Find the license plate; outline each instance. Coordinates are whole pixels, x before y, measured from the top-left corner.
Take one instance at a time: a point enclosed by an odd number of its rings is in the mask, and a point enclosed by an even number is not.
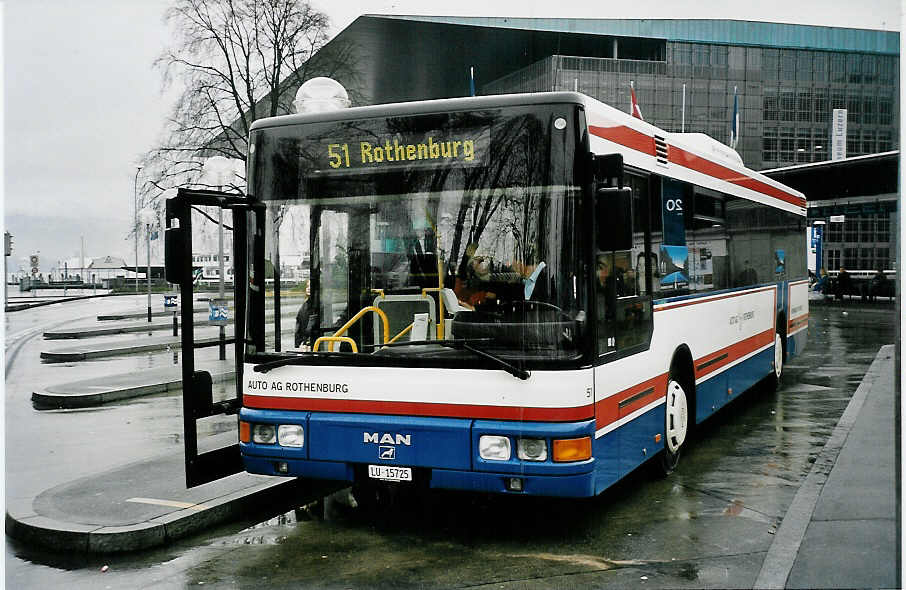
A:
[[[412,469],[408,467],[401,467],[385,465],[368,465],[368,474],[370,478],[388,481],[412,481]]]

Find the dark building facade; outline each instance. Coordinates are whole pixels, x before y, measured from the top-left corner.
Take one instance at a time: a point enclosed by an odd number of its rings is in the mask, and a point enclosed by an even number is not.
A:
[[[577,90],[628,112],[630,80],[634,85],[644,119],[669,131],[702,132],[727,143],[736,93],[740,123],[738,150],[748,168],[759,169],[829,160],[832,110],[847,109],[847,156],[854,156],[899,149],[899,34],[894,32],[727,20],[548,19],[387,16],[368,15],[358,18],[328,45],[349,47],[358,58],[355,79],[340,81],[355,88],[362,101],[370,104],[468,95],[470,68],[474,68],[478,94],[563,90]]]
[[[897,269],[898,228],[897,213],[899,202],[899,150],[841,160],[797,165],[763,171],[766,175],[803,192],[808,196],[807,212],[809,225],[820,225],[822,235],[820,260],[816,260],[816,270],[823,268],[832,272],[844,267],[850,271],[861,272],[868,276],[878,269],[889,271]]]

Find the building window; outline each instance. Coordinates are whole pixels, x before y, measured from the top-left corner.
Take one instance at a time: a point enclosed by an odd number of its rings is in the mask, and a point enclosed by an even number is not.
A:
[[[777,121],[779,117],[778,106],[778,98],[776,89],[765,89],[763,97],[763,116],[764,120],[773,121]]]
[[[878,124],[885,125],[890,125],[892,122],[892,99],[888,96],[878,96],[877,110],[878,114],[877,120]]]
[[[859,267],[857,268],[864,270],[870,270],[874,268],[874,248],[861,248],[860,250]]]
[[[777,129],[764,129],[763,136],[763,150],[762,159],[767,162],[774,162],[778,161],[778,148]]]
[[[815,89],[814,110],[815,122],[826,122],[830,120],[830,115],[828,107],[828,95],[826,89]]]
[[[862,83],[862,71],[861,67],[863,55],[851,53],[846,56],[846,67],[847,79],[849,83]]]
[[[846,70],[845,66],[846,60],[846,55],[842,53],[832,53],[830,59],[830,77],[832,82],[846,82]]]
[[[865,243],[875,241],[874,228],[874,217],[863,217],[860,222],[860,242]]]
[[[816,82],[822,82],[827,81],[828,54],[824,52],[815,52],[812,66],[813,80]]]
[[[795,151],[794,140],[794,131],[792,127],[782,127],[779,132],[779,161],[784,162],[794,162],[794,149]]]
[[[764,79],[775,80],[778,78],[779,64],[779,50],[775,49],[763,49],[762,58],[762,74]]]
[[[782,50],[781,57],[781,79],[789,81],[796,80],[796,67],[797,61],[796,50]]]
[[[860,139],[858,131],[847,131],[847,148],[846,155],[850,157],[858,155],[861,155],[860,149],[861,145]]]
[[[796,121],[796,96],[794,92],[790,91],[781,91],[780,98],[781,120],[786,121]]]
[[[827,225],[827,241],[832,242],[843,242],[843,223],[836,222],[832,222]]]
[[[803,82],[808,82],[812,80],[813,58],[813,53],[809,51],[800,50],[797,57],[796,76],[798,81]]]
[[[892,150],[891,131],[881,131],[877,132],[877,152],[884,152]]]
[[[850,243],[857,242],[858,240],[859,218],[847,216],[844,223],[844,241]]]
[[[865,124],[875,124],[877,119],[876,114],[876,103],[874,95],[867,95],[863,97],[862,108],[862,122]]]
[[[814,112],[814,108],[812,100],[812,94],[807,91],[798,93],[797,110],[797,120],[801,122],[811,122]]]
[[[858,262],[857,256],[859,248],[852,247],[854,248],[844,248],[842,266],[846,268],[853,269],[857,268]]]
[[[862,132],[862,153],[869,154],[876,153],[875,146],[875,135],[874,131],[867,130]]]
[[[877,234],[876,241],[879,242],[890,242],[890,219],[887,214],[879,214],[877,218]]]
[[[840,249],[827,249],[827,268],[833,270],[839,269],[841,264]]]
[[[875,265],[874,269],[888,270],[892,268],[890,261],[889,252],[889,248],[877,248],[876,250]]]
[[[860,96],[848,96],[846,108],[847,108],[847,116],[848,124],[861,123],[862,121],[861,113],[862,101]]]
[[[796,146],[796,163],[806,163],[811,162],[812,147],[811,142],[811,133],[810,129],[797,129]]]

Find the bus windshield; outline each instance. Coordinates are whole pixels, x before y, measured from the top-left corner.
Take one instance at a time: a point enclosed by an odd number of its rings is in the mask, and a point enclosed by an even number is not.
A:
[[[417,359],[419,364],[476,363],[461,347],[436,345],[437,339],[465,341],[475,348],[523,364],[575,361],[585,352],[586,311],[578,219],[582,201],[574,165],[577,136],[576,105],[540,105],[479,111],[420,114],[386,118],[293,124],[256,130],[251,136],[255,151],[249,179],[254,196],[265,203],[264,267],[249,270],[265,274],[264,315],[249,308],[249,334],[264,332],[264,351],[251,346],[250,354],[310,350],[322,336],[317,350],[354,351],[355,355],[337,355],[350,363],[366,355],[398,363]]]

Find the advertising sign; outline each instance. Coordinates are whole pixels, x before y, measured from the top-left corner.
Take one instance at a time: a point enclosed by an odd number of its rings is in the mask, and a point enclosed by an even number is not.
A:
[[[209,301],[209,321],[216,325],[225,325],[229,323],[229,301],[225,299],[213,299]]]
[[[831,149],[832,160],[846,159],[847,114],[847,109],[833,109],[832,126]]]

